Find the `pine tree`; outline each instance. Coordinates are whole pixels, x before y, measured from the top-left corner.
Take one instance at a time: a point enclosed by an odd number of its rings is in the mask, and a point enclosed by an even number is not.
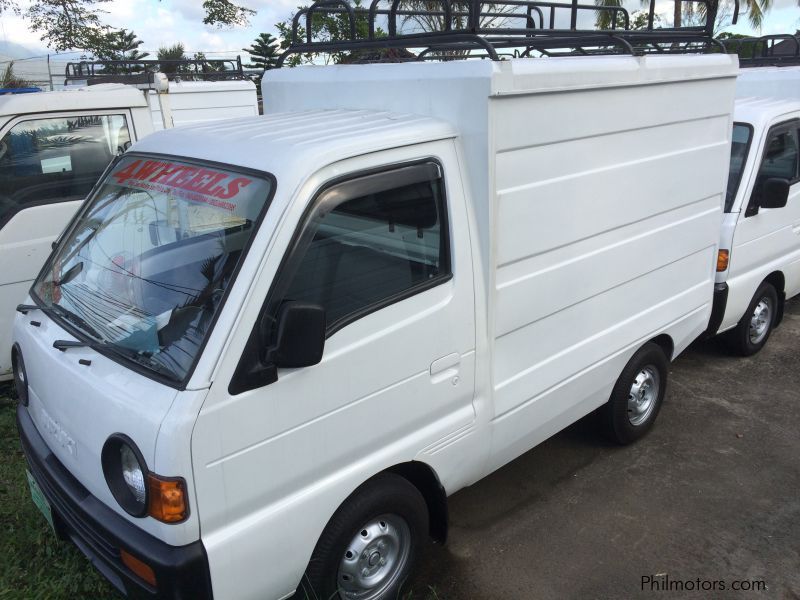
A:
[[[140,52],[138,48],[145,43],[142,40],[138,39],[135,33],[124,28],[119,30],[107,29],[91,37],[87,49],[94,55],[97,60],[120,60],[135,61],[145,59],[150,54]]]
[[[276,67],[278,59],[280,55],[280,44],[278,40],[269,33],[261,33],[250,47],[241,49],[251,56],[252,63],[246,64],[246,68],[268,70]]]
[[[127,61],[134,62],[146,58],[150,54],[140,52],[138,48],[145,43],[137,38],[135,33],[124,28],[119,30],[106,28],[93,33],[87,39],[87,49],[98,61]],[[105,73],[114,74],[128,72],[128,67],[116,65],[108,65],[103,68]]]

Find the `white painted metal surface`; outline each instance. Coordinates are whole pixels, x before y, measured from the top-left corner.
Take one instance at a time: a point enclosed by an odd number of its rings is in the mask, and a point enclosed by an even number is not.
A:
[[[723,319],[718,331],[723,332],[736,326],[745,313],[759,286],[771,275],[778,274],[784,283],[783,289],[777,289],[790,298],[800,293],[800,181],[792,181],[787,207],[772,209],[760,209],[758,214],[747,217],[745,212],[753,192],[771,129],[782,124],[793,123],[800,129],[800,87],[796,87],[793,98],[788,92],[792,86],[800,86],[800,68],[792,72],[781,69],[763,70],[776,84],[766,90],[784,90],[775,97],[760,96],[736,100],[734,121],[752,127],[752,136],[737,193],[730,211],[724,215],[720,247],[731,251],[728,270],[717,273],[716,282],[728,284],[728,297]]]
[[[742,69],[737,79],[736,92],[736,98],[769,98],[793,100],[800,98],[800,66],[786,66],[782,67],[759,67]]]
[[[431,467],[448,494],[467,486],[605,402],[624,365],[638,348],[658,335],[670,336],[676,355],[708,325],[729,149],[736,63],[730,56],[707,56],[490,61],[287,69],[269,72],[264,84],[266,117],[159,132],[138,143],[134,149],[229,163],[274,173],[277,191],[187,387],[169,405],[154,392],[146,410],[129,396],[150,393],[150,387],[119,364],[77,374],[91,392],[86,409],[101,410],[143,448],[153,470],[188,477],[195,520],[167,540],[185,539],[197,525],[208,555],[215,598],[282,598],[295,590],[322,529],[341,502],[366,479],[396,464],[418,461]],[[442,166],[447,197],[453,278],[448,281],[368,314],[329,336],[320,365],[279,371],[277,382],[232,396],[228,387],[275,276],[309,203],[324,184],[345,175],[421,159],[436,159]],[[43,372],[54,372],[50,336],[70,337],[50,321],[42,332],[18,316],[14,335],[23,348],[38,402],[47,409],[57,401],[54,387],[72,377],[67,360],[45,384]],[[103,486],[97,462],[73,470],[92,491]],[[70,434],[96,450],[105,428],[85,432],[74,424]],[[166,540],[165,528],[131,518]]]
[[[173,126],[192,125],[227,119],[259,115],[255,84],[249,80],[232,80],[230,81],[200,82],[186,81],[170,82],[168,96],[172,114]],[[152,114],[153,130],[160,130],[164,128],[157,94],[152,91],[147,95]]]

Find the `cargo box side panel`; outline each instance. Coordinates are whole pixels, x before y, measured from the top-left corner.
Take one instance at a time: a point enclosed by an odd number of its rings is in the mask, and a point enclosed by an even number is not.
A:
[[[712,296],[713,272],[729,154],[734,79],[716,77],[619,87],[610,86],[553,93],[500,96],[492,102],[496,141],[496,178],[493,303],[494,468],[501,465],[606,401],[615,381],[627,361],[645,340],[664,332],[672,336],[679,352],[707,325]]]

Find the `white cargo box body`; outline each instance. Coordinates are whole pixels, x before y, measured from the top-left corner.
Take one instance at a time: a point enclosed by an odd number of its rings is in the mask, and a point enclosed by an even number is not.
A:
[[[761,98],[800,99],[800,66],[785,66],[783,67],[759,67],[742,69],[737,79],[736,92],[736,98],[745,98],[756,97]]]
[[[224,119],[259,115],[255,84],[249,80],[232,80],[230,81],[201,82],[187,81],[171,81],[168,94],[174,126],[198,124]],[[152,114],[153,127],[156,131],[164,128],[158,96],[151,90],[148,100]]]
[[[496,468],[605,401],[624,364],[644,341],[666,330],[671,335],[676,356],[708,326],[723,200],[729,159],[736,59],[725,55],[657,57],[590,57],[551,59],[285,69],[267,72],[263,82],[264,107],[276,112],[306,109],[360,108],[429,115],[451,122],[461,134],[462,173],[469,178],[477,238],[472,241],[484,273],[476,273],[479,337],[481,304],[488,308],[487,337],[491,369],[488,394],[492,395],[495,449],[490,468]]]

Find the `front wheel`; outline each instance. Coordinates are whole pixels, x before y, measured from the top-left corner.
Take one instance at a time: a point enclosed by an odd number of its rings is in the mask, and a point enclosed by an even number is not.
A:
[[[668,360],[662,348],[653,342],[646,344],[636,352],[623,370],[613,389],[609,400],[605,407],[606,427],[609,438],[621,444],[628,444],[640,438],[647,433],[652,426],[660,410],[665,393],[668,374]]]
[[[318,542],[306,571],[298,598],[307,598],[353,600],[396,600],[428,532],[428,516],[426,503],[416,487],[398,475],[384,473],[364,484],[347,499],[330,520]]]
[[[776,289],[770,283],[764,282],[757,290],[747,310],[737,326],[728,335],[728,340],[733,349],[743,356],[751,356],[760,351],[768,341],[775,322],[778,311],[778,297]]]

